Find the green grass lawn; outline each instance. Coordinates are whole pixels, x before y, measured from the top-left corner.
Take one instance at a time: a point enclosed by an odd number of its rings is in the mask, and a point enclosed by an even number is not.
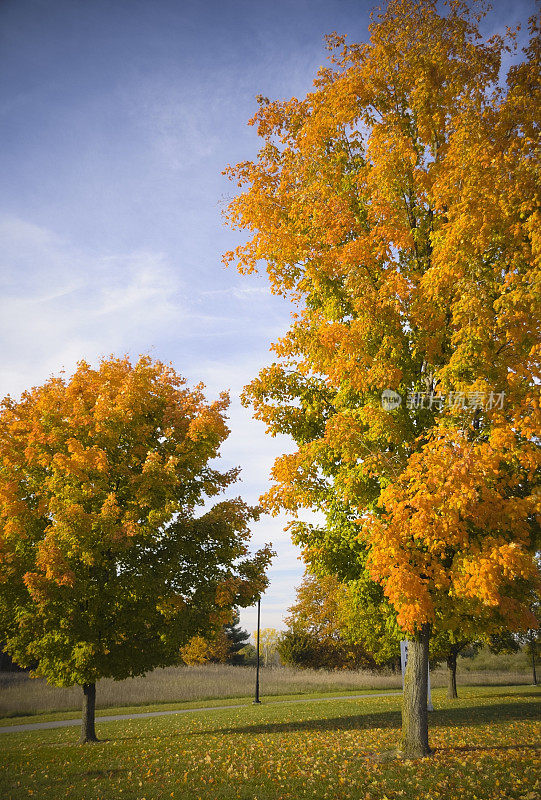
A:
[[[432,694],[437,710],[430,714],[432,756],[416,762],[402,762],[391,757],[400,735],[400,697],[261,705],[131,721],[98,723],[99,744],[78,746],[78,728],[23,733],[14,731],[0,735],[1,762],[0,797],[5,800],[34,797],[38,800],[116,799],[153,800],[159,798],[273,800],[300,798],[354,800],[497,800],[501,798],[536,800],[541,794],[540,755],[540,691],[525,687],[462,688],[459,701],[447,701],[441,689]]]

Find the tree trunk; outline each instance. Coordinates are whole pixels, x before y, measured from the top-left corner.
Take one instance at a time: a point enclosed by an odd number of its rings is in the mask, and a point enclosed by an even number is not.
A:
[[[447,697],[450,699],[454,699],[458,698],[456,678],[457,662],[457,652],[453,647],[447,656],[448,678],[448,686]]]
[[[89,743],[98,741],[95,731],[95,706],[96,688],[95,683],[83,684],[82,725],[80,743]]]
[[[427,701],[428,679],[428,656],[430,632],[430,624],[424,624],[416,641],[408,641],[408,653],[404,684],[404,689],[402,707],[402,737],[400,754],[403,758],[412,759],[424,757],[430,753],[428,741],[428,722]]]

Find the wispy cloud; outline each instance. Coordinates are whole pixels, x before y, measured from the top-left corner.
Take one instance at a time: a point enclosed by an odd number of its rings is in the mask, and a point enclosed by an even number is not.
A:
[[[2,296],[0,303],[0,339],[3,355],[0,377],[0,393],[20,391],[32,382],[44,379],[50,372],[65,367],[68,371],[83,357],[92,360],[104,354],[148,348],[156,334],[171,325],[187,324],[193,314],[183,302],[180,284],[163,254],[146,251],[127,253],[83,253],[46,230],[18,219],[5,218],[0,221],[0,238],[2,242],[2,259],[0,265]]]

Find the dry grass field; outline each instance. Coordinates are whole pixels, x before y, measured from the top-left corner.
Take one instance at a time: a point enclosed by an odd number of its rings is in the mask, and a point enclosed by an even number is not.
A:
[[[212,664],[203,666],[182,666],[157,669],[145,676],[122,681],[102,680],[97,685],[97,708],[105,708],[187,702],[227,698],[249,697],[253,693],[255,668]],[[394,673],[374,673],[359,671],[330,672],[322,670],[300,670],[284,667],[261,669],[261,695],[291,695],[295,694],[397,689],[401,688],[401,675]],[[61,711],[80,711],[82,690],[78,687],[60,688],[49,686],[41,679],[31,679],[24,673],[0,673],[0,716],[4,717]],[[484,672],[459,669],[458,678],[459,686],[527,684],[531,681],[530,673],[523,670],[493,670],[485,666]],[[440,687],[446,684],[446,669],[438,668],[431,673],[432,687]]]
[[[119,681],[108,679],[97,682],[97,707],[102,708],[196,701],[223,698],[238,698],[251,696],[254,690],[255,668],[249,667],[210,664],[202,666],[182,666],[157,669],[145,676]],[[372,689],[400,688],[401,675],[380,675],[367,672],[333,672],[268,667],[261,670],[261,694],[275,695]],[[82,690],[78,687],[60,688],[49,686],[42,680],[29,678],[25,673],[4,673],[0,678],[0,716],[4,716],[59,711],[80,710]]]

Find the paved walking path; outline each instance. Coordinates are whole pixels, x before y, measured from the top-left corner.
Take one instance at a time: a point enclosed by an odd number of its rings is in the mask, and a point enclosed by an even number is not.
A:
[[[250,701],[240,704],[203,707],[147,712],[102,716],[96,716],[96,723],[158,717],[178,714],[242,708],[250,705]],[[78,726],[83,722],[79,719],[72,719],[22,724],[0,727],[0,733],[21,732],[74,726]],[[287,700],[263,702],[264,705],[270,705],[291,703],[367,699],[401,694],[401,691],[389,691],[388,692],[354,695],[347,695],[334,697],[300,698]]]

